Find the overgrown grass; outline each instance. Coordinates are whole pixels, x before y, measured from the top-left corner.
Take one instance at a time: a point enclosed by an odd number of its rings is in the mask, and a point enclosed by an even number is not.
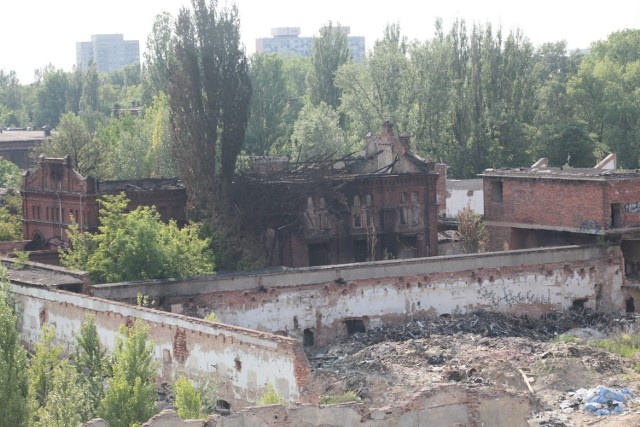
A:
[[[626,358],[630,358],[640,351],[640,336],[627,334],[626,334],[611,338],[599,340],[595,344],[596,347],[601,348],[605,350],[619,355]]]
[[[568,335],[561,335],[563,336],[558,336],[553,339],[553,342],[564,343],[578,343],[581,341],[576,337]]]
[[[350,402],[355,402],[360,403],[361,401],[360,397],[356,393],[355,391],[347,391],[340,395],[325,395],[320,397],[320,404],[326,405],[343,403]]]

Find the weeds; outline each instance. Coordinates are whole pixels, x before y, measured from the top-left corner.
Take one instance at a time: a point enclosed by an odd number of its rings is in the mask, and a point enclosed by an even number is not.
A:
[[[625,334],[613,338],[600,340],[595,343],[595,346],[605,350],[619,355],[626,358],[630,358],[640,351],[640,337],[635,335]]]

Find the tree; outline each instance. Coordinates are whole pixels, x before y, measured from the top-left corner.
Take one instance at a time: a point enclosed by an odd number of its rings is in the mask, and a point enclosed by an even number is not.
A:
[[[62,116],[54,134],[50,140],[46,140],[41,147],[42,152],[47,156],[58,157],[71,156],[73,167],[77,172],[84,176],[91,175],[95,177],[101,178],[102,161],[105,155],[105,148],[100,143],[100,139],[93,137],[80,117],[72,113],[67,113]]]
[[[153,359],[153,346],[148,337],[148,328],[138,320],[130,330],[123,326],[120,331],[122,336],[117,339],[114,354],[113,375],[108,381],[106,392],[99,409],[99,415],[106,420],[111,427],[129,427],[133,424],[145,422],[157,412],[156,402],[157,396],[155,385],[155,378],[159,369]]]
[[[27,364],[27,355],[25,350],[22,346],[20,337],[17,327],[17,316],[7,288],[6,269],[0,266],[1,285],[0,290],[0,402],[2,402],[2,410],[0,410],[0,427],[26,427],[28,423],[28,387]]]
[[[299,117],[295,124],[291,144],[287,147],[289,156],[294,159],[306,160],[315,156],[332,155],[343,155],[348,154],[349,148],[345,140],[344,134],[339,126],[339,116],[337,112],[325,103],[321,103],[316,106],[309,104],[304,107],[300,113]]]
[[[54,345],[55,331],[55,327],[51,326],[43,325],[41,330],[42,336],[41,341],[36,344],[34,354],[31,360],[29,371],[29,393],[31,402],[34,411],[32,415],[38,420],[40,415],[38,411],[47,404],[47,400],[52,387],[54,369],[59,366],[62,359],[63,349],[61,345]]]
[[[251,88],[248,72],[248,62],[240,41],[238,13],[236,8],[217,11],[217,1],[192,0],[193,12],[183,7],[177,19],[174,49],[174,59],[170,66],[168,91],[170,111],[170,120],[174,144],[173,149],[179,174],[190,191],[196,207],[203,209],[226,206],[224,202],[216,204],[214,199],[219,189],[227,187],[235,170],[235,162],[244,141],[248,117]]]
[[[209,249],[210,239],[200,237],[199,225],[191,224],[179,229],[175,221],[164,224],[154,207],[139,207],[130,212],[126,212],[128,201],[124,194],[110,196],[106,196],[100,200],[100,224],[98,234],[80,233],[76,225],[71,226],[69,232],[71,248],[60,253],[61,263],[68,267],[89,271],[93,281],[101,283],[160,278],[174,278],[210,274],[214,268],[213,256]]]
[[[409,76],[406,38],[400,35],[400,29],[398,25],[389,25],[385,30],[384,38],[376,42],[370,55],[361,64],[351,63],[343,65],[338,69],[336,77],[336,84],[342,91],[340,110],[344,115],[349,117],[351,126],[350,133],[353,138],[360,138],[369,132],[379,128],[384,121],[391,120],[402,129],[407,129],[408,113],[411,107],[407,94],[418,93],[417,88],[408,87],[407,80]]]
[[[192,381],[182,374],[175,382],[175,388],[176,392],[175,403],[178,415],[183,419],[196,419],[204,417],[205,415],[202,410],[203,407],[201,395],[195,387]]]
[[[14,241],[21,240],[23,235],[22,224],[22,200],[19,194],[13,190],[9,190],[4,197],[4,204],[0,208],[0,241]]]
[[[172,37],[172,27],[174,24],[174,18],[167,12],[163,12],[155,16],[152,30],[147,38],[145,55],[144,53],[145,63],[144,71],[145,77],[145,91],[148,95],[146,100],[150,100],[154,96],[167,91],[169,80],[169,65],[172,61],[173,42]]]
[[[43,81],[37,93],[39,109],[38,126],[48,125],[52,128],[56,127],[61,116],[67,111],[69,91],[69,83],[67,74],[62,70],[57,70],[50,65],[43,73]]]
[[[77,342],[75,352],[72,357],[73,364],[77,372],[78,381],[85,392],[85,408],[83,408],[84,415],[83,419],[88,419],[92,418],[96,415],[100,402],[104,396],[104,388],[103,381],[110,370],[109,361],[105,350],[101,345],[96,326],[95,319],[92,315],[88,315],[85,319],[75,337]]]
[[[75,369],[71,366],[67,360],[61,360],[59,364],[54,367],[51,373],[51,385],[46,403],[38,412],[38,419],[32,424],[36,427],[75,427],[88,418],[83,417],[84,402],[85,398],[82,388],[78,384],[78,375]]]
[[[247,128],[245,148],[249,153],[261,155],[267,154],[270,148],[283,142],[286,129],[286,113],[290,98],[283,70],[283,61],[279,56],[275,55],[254,54],[251,59],[250,70],[251,85],[253,89],[251,100],[251,113]]]
[[[340,104],[341,92],[340,88],[336,86],[335,82],[336,74],[340,66],[346,63],[350,60],[351,56],[348,46],[348,38],[342,31],[339,25],[334,28],[331,22],[320,29],[320,37],[314,39],[312,47],[311,64],[311,68],[308,78],[308,84],[311,103],[316,106],[323,102],[336,110]]]

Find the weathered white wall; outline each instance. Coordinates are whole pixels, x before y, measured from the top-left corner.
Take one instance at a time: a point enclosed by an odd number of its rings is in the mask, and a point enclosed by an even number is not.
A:
[[[466,208],[468,204],[475,213],[483,215],[484,213],[483,184],[483,179],[471,179],[467,180],[447,180],[446,185],[447,194],[446,205],[446,214],[447,218],[455,218],[461,210]]]
[[[161,373],[167,378],[180,369],[214,376],[218,381],[221,398],[235,405],[244,406],[255,403],[264,390],[267,383],[273,384],[281,395],[290,399],[296,399],[308,373],[308,362],[300,345],[291,339],[222,324],[216,324],[179,315],[119,303],[67,292],[12,284],[11,290],[17,302],[22,336],[27,345],[31,346],[40,340],[41,328],[44,323],[56,326],[56,340],[71,349],[75,342],[74,336],[87,314],[94,314],[101,341],[109,350],[113,350],[121,326],[140,320],[149,326],[149,334],[154,346],[154,356],[161,366]]]
[[[269,331],[282,331],[293,337],[301,337],[304,329],[314,329],[318,335],[340,333],[346,318],[366,318],[369,327],[374,327],[393,319],[403,319],[426,314],[436,315],[468,312],[480,309],[516,313],[541,314],[555,309],[571,307],[575,300],[586,299],[585,306],[594,309],[605,309],[615,307],[609,303],[614,301],[621,307],[621,293],[622,277],[619,263],[609,263],[606,258],[587,262],[579,261],[552,265],[528,267],[523,266],[461,271],[456,274],[415,275],[348,282],[342,285],[333,283],[273,290],[269,293],[249,293],[244,302],[232,293],[216,298],[212,295],[205,301],[210,301],[209,308],[227,323]]]

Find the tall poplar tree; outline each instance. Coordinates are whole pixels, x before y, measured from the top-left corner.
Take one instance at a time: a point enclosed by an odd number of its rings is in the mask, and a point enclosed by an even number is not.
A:
[[[314,39],[312,48],[311,65],[311,69],[308,78],[308,85],[310,93],[310,100],[313,105],[319,105],[322,101],[336,110],[340,104],[341,89],[335,85],[336,74],[339,67],[349,61],[351,57],[350,51],[348,47],[348,38],[341,30],[339,25],[335,27],[330,22],[320,30],[320,37]]]
[[[243,144],[248,120],[251,91],[246,53],[240,43],[239,21],[237,8],[217,10],[217,0],[211,0],[208,4],[203,0],[192,0],[192,10],[183,7],[177,19],[173,59],[169,73],[169,96],[170,120],[173,137],[173,149],[179,174],[191,192],[196,207],[210,209],[215,206],[215,196],[220,188],[225,188],[230,181],[235,170],[235,162]]]

